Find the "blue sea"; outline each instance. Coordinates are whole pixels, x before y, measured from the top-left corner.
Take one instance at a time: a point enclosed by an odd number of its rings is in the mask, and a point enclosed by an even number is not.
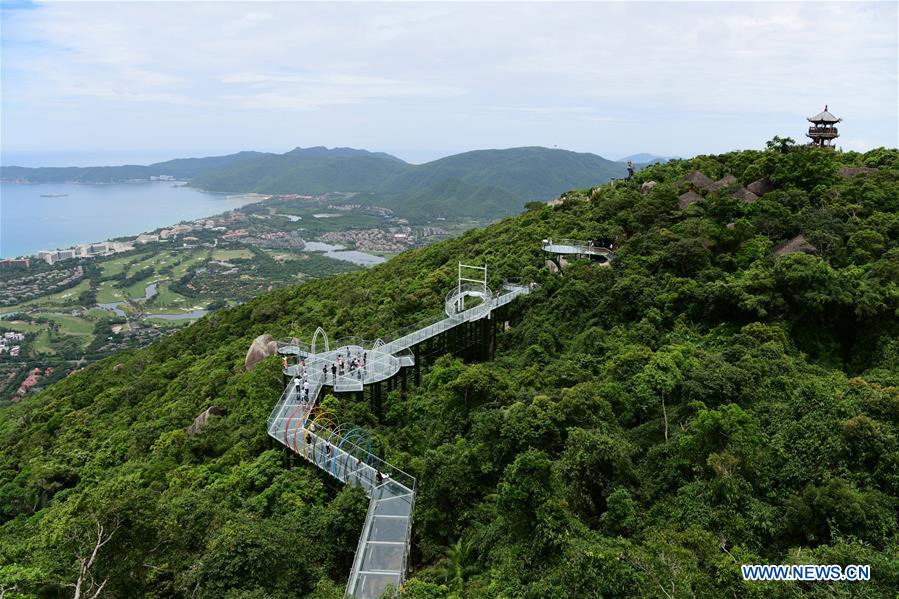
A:
[[[172,182],[148,182],[99,185],[66,183],[56,184],[22,184],[0,183],[0,258],[34,254],[40,250],[60,249],[76,244],[138,234],[187,220],[208,216],[242,206],[254,200],[246,197],[203,192],[191,188],[175,186]],[[40,197],[49,194],[66,194],[66,197]]]

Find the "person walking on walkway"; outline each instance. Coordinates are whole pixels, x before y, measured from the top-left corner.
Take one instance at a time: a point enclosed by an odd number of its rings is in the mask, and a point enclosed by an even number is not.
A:
[[[338,370],[338,368],[336,364],[332,364],[331,369],[333,382],[336,386],[336,378]]]
[[[310,386],[308,380],[306,380],[303,384],[303,397],[304,401],[309,401],[309,392]]]

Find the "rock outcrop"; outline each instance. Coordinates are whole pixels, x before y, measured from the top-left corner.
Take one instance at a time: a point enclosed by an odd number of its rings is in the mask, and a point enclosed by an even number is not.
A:
[[[714,184],[713,180],[698,170],[696,170],[688,175],[684,180],[685,183],[690,183],[700,189],[708,191],[712,189]]]
[[[741,187],[732,193],[731,196],[743,202],[748,203],[753,203],[759,200],[759,196],[754,193],[746,188]]]
[[[792,253],[803,252],[801,253],[818,254],[818,248],[811,244],[805,239],[804,235],[800,234],[775,248],[773,254],[777,257]]]
[[[870,174],[874,174],[878,172],[878,168],[868,167],[842,167],[836,172],[837,176],[844,177],[848,177],[862,174],[866,175]]]
[[[731,173],[721,179],[712,183],[710,189],[713,190],[720,190],[729,187],[739,182]]]
[[[760,197],[769,192],[773,191],[774,187],[772,183],[766,179],[762,178],[750,183],[746,186],[748,190],[757,196]]]
[[[245,362],[245,367],[247,371],[252,370],[258,362],[277,353],[277,343],[271,335],[264,334],[257,337],[252,343],[246,355]]]
[[[658,184],[656,181],[647,181],[642,184],[640,189],[641,195],[645,195],[651,192]]]
[[[683,209],[696,202],[702,200],[702,196],[692,190],[690,190],[685,193],[679,196],[679,207]]]
[[[197,434],[200,430],[208,421],[213,416],[222,416],[223,414],[222,410],[215,406],[211,406],[195,418],[194,422],[187,428],[187,433],[190,438]]]

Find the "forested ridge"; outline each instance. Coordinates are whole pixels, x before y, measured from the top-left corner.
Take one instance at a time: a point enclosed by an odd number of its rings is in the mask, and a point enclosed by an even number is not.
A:
[[[248,373],[242,360],[251,341],[262,333],[308,337],[321,324],[333,339],[351,334],[373,339],[439,311],[459,262],[488,264],[494,289],[504,277],[541,285],[512,305],[511,327],[499,336],[495,361],[479,364],[443,356],[405,398],[391,394],[381,420],[353,397],[326,398],[340,418],[374,430],[379,454],[418,478],[411,576],[404,589],[406,597],[893,597],[899,587],[899,444],[899,151],[879,149],[864,154],[822,151],[781,142],[764,151],[742,151],[647,167],[631,181],[568,193],[558,207],[532,203],[523,214],[435,245],[402,254],[375,268],[281,289],[232,309],[222,310],[145,349],[115,355],[16,405],[0,408],[0,585],[11,596],[69,597],[82,574],[82,590],[111,597],[340,598],[368,503],[358,489],[344,488],[307,464],[290,468],[265,433],[266,419],[282,389],[275,356]],[[870,583],[745,583],[739,572],[742,563],[872,564]],[[617,239],[613,266],[578,261],[554,275],[545,267],[541,238]],[[716,181],[731,173],[737,180],[680,209],[685,177],[698,170]],[[766,180],[766,192],[754,203],[728,197],[735,187]],[[211,404],[223,409],[192,439],[184,429]],[[801,233],[809,253],[774,251]],[[847,166],[878,169],[852,175]],[[91,561],[98,537],[108,539]]]
[[[11,181],[48,182],[112,182],[166,175],[189,180],[190,185],[205,190],[236,193],[253,192],[264,194],[327,194],[335,192],[361,193],[344,201],[388,207],[407,219],[432,221],[436,217],[465,217],[494,218],[516,213],[524,202],[530,200],[548,200],[571,188],[600,183],[625,174],[625,165],[592,154],[540,147],[525,147],[464,152],[417,165],[407,163],[391,155],[347,148],[298,148],[282,154],[247,152],[223,156],[172,160],[146,166],[33,168],[10,166],[0,167],[0,178]]]

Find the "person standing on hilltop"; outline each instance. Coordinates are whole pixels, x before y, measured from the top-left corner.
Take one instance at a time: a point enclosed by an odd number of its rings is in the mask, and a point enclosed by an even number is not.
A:
[[[633,162],[629,160],[627,163],[627,169],[628,175],[626,180],[630,181],[632,178],[634,174],[634,169]]]

